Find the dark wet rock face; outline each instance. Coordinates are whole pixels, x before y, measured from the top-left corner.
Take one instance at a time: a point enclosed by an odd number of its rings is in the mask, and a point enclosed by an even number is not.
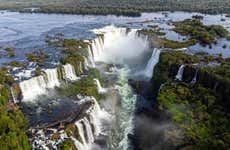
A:
[[[183,78],[182,76],[183,80],[183,81],[188,82],[188,83],[192,81],[196,73],[196,71],[195,67],[191,66],[185,66],[185,68],[183,74]]]
[[[141,96],[148,100],[148,99],[150,100],[154,98],[153,92],[153,88],[151,83],[148,81],[136,81],[132,79],[129,79],[128,82],[131,87],[132,87],[135,92],[136,93]]]
[[[70,123],[78,118],[80,118],[86,114],[85,112],[91,107],[92,107],[94,103],[90,101],[85,102],[80,104],[76,103],[78,101],[76,100],[71,100],[71,98],[64,98],[62,99],[57,99],[56,101],[52,100],[51,102],[44,102],[38,106],[26,106],[28,105],[23,106],[23,112],[28,115],[27,116],[32,127],[41,126],[49,126],[53,124],[59,124],[59,122],[63,122]]]

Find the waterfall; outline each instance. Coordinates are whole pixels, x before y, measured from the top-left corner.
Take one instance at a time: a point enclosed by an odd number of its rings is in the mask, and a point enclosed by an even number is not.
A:
[[[195,84],[197,80],[198,70],[196,70],[195,76],[193,78],[191,82],[191,84]]]
[[[86,150],[87,148],[83,145],[81,145],[83,144],[79,142],[76,138],[72,137],[71,138],[71,139],[74,143],[76,148],[78,149],[76,150]]]
[[[86,128],[87,139],[89,140],[87,140],[89,144],[93,143],[94,141],[94,134],[93,134],[91,126],[87,118],[84,118],[83,121],[82,121]]]
[[[160,54],[161,51],[159,49],[155,48],[153,51],[152,55],[149,61],[148,62],[146,67],[144,73],[146,77],[151,78],[153,74],[153,71],[156,64],[158,63]]]
[[[78,80],[80,78],[78,77],[77,76],[75,70],[73,66],[69,64],[67,64],[63,66],[65,75],[65,79],[72,81]]]
[[[22,92],[23,100],[24,101],[33,101],[36,97],[40,95],[47,94],[47,89],[55,89],[53,88],[58,87],[61,85],[61,81],[59,76],[58,75],[58,69],[56,68],[52,68],[54,69],[46,69],[44,70],[44,74],[41,75],[36,77],[32,77],[31,79],[20,82],[19,85]],[[62,66],[64,71],[64,73],[63,71],[64,76],[60,78],[66,79],[72,81],[78,80],[79,79],[76,75],[76,74],[75,70],[73,66],[69,64]]]
[[[83,124],[82,126],[81,120],[76,122],[75,123],[75,124],[78,130],[80,137],[82,141],[82,143],[85,147],[86,143],[87,145],[84,133]]]
[[[180,81],[184,80],[183,79],[183,74],[185,66],[186,65],[181,65],[176,76],[176,79]]]
[[[17,100],[16,100],[14,92],[12,87],[10,87],[10,89],[13,100],[14,103],[17,103]]]
[[[144,44],[146,47],[145,48],[149,47],[148,46],[148,36],[145,36],[144,40]]]
[[[84,69],[87,70],[89,69],[87,68],[91,66],[90,65],[88,59],[84,56],[83,55],[84,61]]]
[[[119,28],[113,26],[109,26],[99,29],[91,30],[98,35],[95,39],[91,40],[91,46],[89,46],[91,53],[93,53],[93,58],[95,62],[101,61],[109,63],[115,63],[119,62],[122,63],[122,61],[129,59],[133,57],[136,57],[143,53],[143,50],[145,50],[148,44],[147,43],[147,38],[143,39],[136,36],[137,30],[135,29],[131,29],[130,28],[128,33],[127,30],[129,29],[124,28]],[[132,52],[135,51],[135,53]]]
[[[99,94],[100,93],[105,93],[106,91],[106,89],[102,87],[99,80],[98,79],[94,79],[95,82],[97,86]]]
[[[88,55],[89,62],[90,62],[92,66],[91,67],[95,68],[96,65],[95,64],[93,51],[91,46],[88,46],[88,51],[89,57]]]
[[[20,88],[22,93],[23,99],[23,101],[31,101],[39,95],[41,95],[46,93],[46,82],[43,76],[37,76],[39,77],[34,77],[28,80],[23,81],[19,83]]]
[[[75,126],[77,127],[80,138],[79,140],[74,138],[74,136],[72,139],[75,143],[76,147],[80,150],[85,150],[89,149],[89,145],[93,143],[94,143],[95,138],[101,134],[101,119],[108,118],[108,113],[102,110],[101,109],[98,103],[95,98],[91,97],[86,97],[86,98],[81,100],[81,101],[85,101],[90,100],[94,102],[94,105],[86,112],[86,116],[79,120],[75,122]]]
[[[100,128],[99,124],[100,126],[100,120],[98,118],[97,114],[94,112],[93,112],[89,114],[90,123],[93,125],[94,129],[94,136],[98,136],[101,131]]]
[[[94,56],[94,60],[99,60],[101,55],[102,55],[102,53],[104,50],[104,44],[100,41],[102,40],[98,40],[102,37],[100,36],[96,38],[97,39],[92,40],[92,43],[90,48],[92,48],[91,52],[92,50],[94,55],[93,58]]]
[[[60,86],[60,81],[59,81],[57,68],[53,68],[55,69],[47,69],[44,71],[47,79],[46,84],[46,88],[52,88]]]

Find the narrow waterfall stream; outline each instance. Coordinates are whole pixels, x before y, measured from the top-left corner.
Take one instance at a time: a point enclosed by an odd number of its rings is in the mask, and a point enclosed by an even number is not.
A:
[[[183,77],[183,76],[185,65],[181,65],[179,68],[178,72],[176,76],[176,79],[180,81],[182,81]]]
[[[146,77],[151,78],[153,74],[154,66],[158,63],[160,54],[160,50],[156,48],[153,50],[153,51],[152,55],[149,61],[148,62],[148,63],[145,69],[145,73],[144,73]]]

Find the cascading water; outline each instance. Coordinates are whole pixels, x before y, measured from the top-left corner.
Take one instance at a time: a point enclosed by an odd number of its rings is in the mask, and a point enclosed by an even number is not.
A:
[[[103,33],[103,36],[99,36],[95,39],[92,42],[92,46],[89,46],[90,50],[89,51],[93,57],[94,61],[97,62],[102,61],[108,63],[124,63],[124,60],[127,59],[134,58],[140,56],[143,52],[144,51],[148,49],[148,43],[146,42],[147,38],[138,38],[136,29],[129,30],[129,32],[126,31],[129,29],[123,28],[119,28],[112,26],[107,26],[107,27],[100,29],[96,29],[92,31],[96,34],[102,35]],[[128,50],[125,48],[129,48]],[[102,41],[104,42],[99,42]]]
[[[92,46],[88,46],[88,55],[89,53],[88,59],[91,64],[91,67],[94,68],[96,67],[94,59],[94,54],[93,53]]]
[[[14,103],[17,103],[17,100],[16,100],[14,92],[12,87],[10,87],[11,95],[12,95],[12,99]]]
[[[84,125],[86,129],[87,139],[87,143],[89,143],[89,144],[94,142],[94,135],[92,131],[92,128],[87,118],[84,118],[82,121],[82,122]]]
[[[47,69],[43,72],[45,72],[46,86],[46,88],[52,88],[60,86],[60,81],[59,81],[57,68],[53,68],[55,69]]]
[[[180,81],[184,80],[183,79],[183,74],[185,66],[186,65],[181,65],[176,76],[176,79]]]
[[[98,136],[101,131],[100,126],[100,121],[98,117],[99,116],[95,116],[98,115],[94,112],[89,114],[90,119],[90,123],[93,124],[94,132],[94,136]]]
[[[85,144],[87,144],[84,133],[83,124],[81,123],[81,119],[80,121],[75,122],[75,124],[78,129],[79,134],[82,141],[82,143],[84,146],[84,147],[88,146]]]
[[[60,86],[62,81],[60,81],[60,78],[58,75],[58,69],[56,68],[52,68],[54,69],[46,69],[44,70],[44,74],[41,75],[36,77],[32,77],[31,79],[20,82],[19,85],[22,93],[23,99],[22,101],[26,102],[29,101],[33,101],[37,96],[42,95],[47,93],[47,89],[52,89]],[[69,64],[63,66],[64,73],[64,77],[61,77],[62,78],[67,79],[71,81],[74,81],[78,79],[78,77],[77,77],[73,66]]]
[[[79,79],[79,77],[77,77],[75,70],[73,66],[69,64],[67,64],[63,66],[65,75],[65,77],[67,80],[74,81]]]
[[[152,77],[154,68],[157,63],[158,63],[160,54],[161,51],[159,49],[155,48],[153,51],[152,55],[149,61],[148,62],[148,63],[145,69],[144,74],[146,77],[151,78]]]
[[[106,93],[107,90],[101,86],[100,81],[98,79],[94,79],[95,82],[97,86],[99,94],[100,93]]]
[[[197,80],[198,70],[196,70],[195,76],[193,78],[191,82],[191,84],[196,84]]]
[[[77,149],[78,150],[86,150],[87,148],[75,138],[71,136],[71,139],[74,143]]]
[[[33,99],[37,97],[39,95],[45,94],[46,92],[46,87],[47,85],[45,80],[43,76],[37,76],[39,77],[34,77],[28,80],[23,81],[19,83],[20,88],[22,93],[23,99],[23,101],[33,101]]]
[[[75,122],[75,126],[77,127],[80,138],[80,140],[78,140],[73,137],[72,138],[75,144],[75,145],[78,149],[79,150],[85,150],[90,149],[90,144],[92,144],[97,136],[101,133],[101,124],[100,120],[105,117],[107,118],[110,116],[105,111],[101,110],[101,109],[98,103],[95,98],[91,97],[90,98],[92,101],[93,99],[94,104],[92,108],[87,113],[89,117],[85,117]]]

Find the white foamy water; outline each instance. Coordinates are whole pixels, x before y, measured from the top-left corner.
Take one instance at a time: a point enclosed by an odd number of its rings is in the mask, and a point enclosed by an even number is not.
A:
[[[181,65],[176,76],[176,79],[180,81],[182,81],[183,77],[183,76],[185,65]]]
[[[149,78],[151,78],[153,75],[154,68],[157,63],[158,63],[160,54],[160,50],[156,48],[153,50],[153,51],[152,55],[149,61],[148,62],[144,72],[144,75]]]
[[[77,77],[75,70],[73,66],[69,64],[67,64],[63,66],[64,70],[65,77],[67,80],[74,81],[79,79],[81,78]]]
[[[91,97],[90,99],[94,101],[94,104],[92,108],[88,110],[88,113],[89,117],[85,117],[75,122],[75,126],[77,127],[79,135],[80,135],[80,140],[79,140],[72,138],[73,139],[78,150],[86,150],[90,149],[90,145],[94,143],[95,140],[100,133],[101,135],[102,129],[101,131],[102,125],[101,120],[104,119],[109,119],[110,117],[110,115],[108,113],[101,109],[98,103],[95,99],[96,98]]]
[[[196,70],[196,72],[191,82],[191,84],[196,84],[197,80],[198,70]]]
[[[112,26],[108,26],[101,29],[96,29],[92,31],[97,34],[102,34],[105,36],[99,36],[94,40],[92,42],[92,47],[90,47],[92,52],[93,52],[94,59],[97,63],[97,61],[102,61],[108,63],[124,63],[125,60],[139,57],[143,53],[148,50],[148,46],[147,39],[145,38],[138,37],[136,29],[129,30],[125,28],[119,28]]]
[[[43,74],[36,77],[32,77],[31,79],[27,80],[25,80],[19,83],[20,88],[22,93],[23,98],[22,100],[23,102],[32,101],[38,97],[40,95],[47,94],[48,90],[53,89],[60,86],[62,81],[61,82],[61,78],[65,78],[71,81],[74,81],[78,79],[78,77],[77,77],[73,66],[69,64],[68,64],[64,66],[63,67],[63,68],[65,76],[63,77],[59,77],[57,68],[49,69],[45,69]]]
[[[94,79],[95,82],[97,86],[98,90],[98,92],[102,94],[107,92],[107,89],[103,88],[101,85],[100,81],[98,79]]]

